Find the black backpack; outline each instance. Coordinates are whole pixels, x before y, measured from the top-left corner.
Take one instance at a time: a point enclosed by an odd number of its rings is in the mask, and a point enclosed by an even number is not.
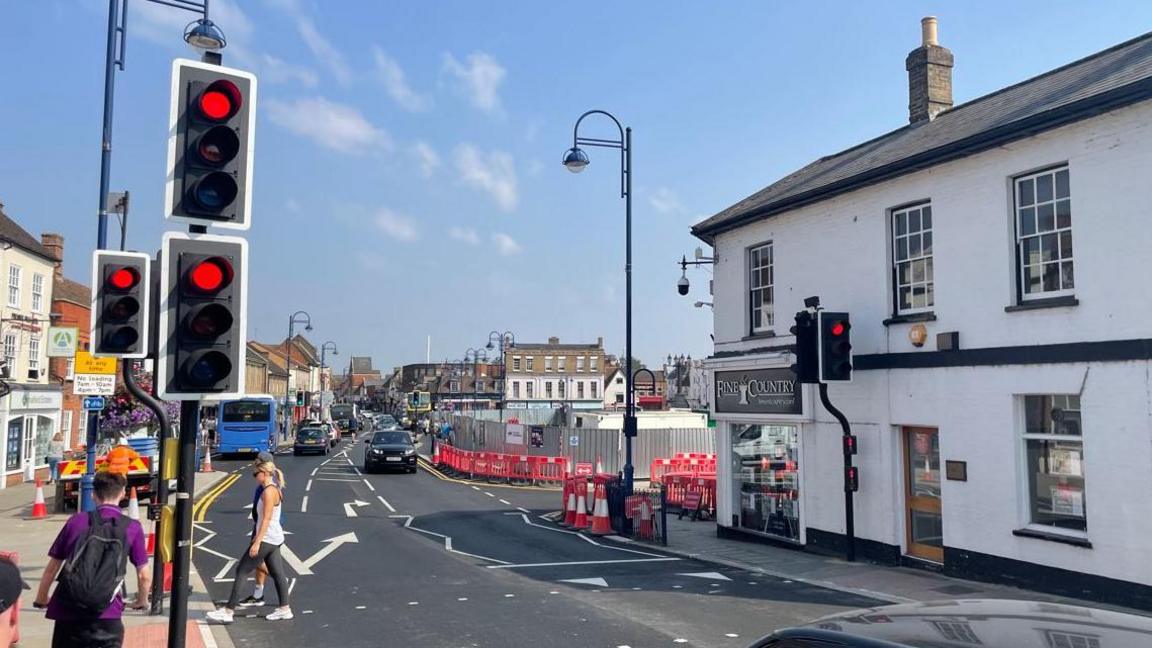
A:
[[[122,515],[107,519],[103,518],[97,510],[89,513],[89,528],[76,544],[71,556],[64,566],[58,579],[58,594],[64,597],[75,610],[82,615],[97,618],[107,609],[120,589],[126,572],[128,553],[126,533],[127,522]]]

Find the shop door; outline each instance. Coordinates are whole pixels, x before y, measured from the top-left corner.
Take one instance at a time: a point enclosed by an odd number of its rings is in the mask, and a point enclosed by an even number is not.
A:
[[[943,563],[942,511],[940,487],[941,483],[938,430],[934,428],[914,428],[908,427],[903,429],[906,494],[907,553],[911,556],[936,562]]]

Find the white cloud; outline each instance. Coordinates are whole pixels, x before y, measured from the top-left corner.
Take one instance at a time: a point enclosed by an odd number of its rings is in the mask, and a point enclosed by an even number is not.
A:
[[[478,245],[480,242],[479,235],[475,229],[455,226],[448,229],[448,234],[450,238],[467,243],[471,245]]]
[[[318,59],[329,68],[339,83],[346,85],[352,80],[352,74],[342,54],[320,33],[312,19],[303,15],[296,15],[296,25],[298,33],[307,46]]]
[[[416,160],[419,166],[421,174],[425,177],[431,177],[441,164],[441,160],[438,154],[430,145],[423,141],[418,141],[410,148],[410,152]]]
[[[311,88],[319,84],[318,74],[313,70],[304,66],[292,64],[269,54],[265,53],[260,56],[259,68],[259,76],[261,81],[266,81],[270,83],[284,83],[297,82],[306,87]]]
[[[649,201],[652,207],[660,214],[671,214],[683,212],[684,208],[675,192],[665,187],[659,187],[656,191],[649,196]]]
[[[443,54],[443,70],[452,77],[457,90],[465,94],[474,106],[487,113],[497,113],[500,109],[499,87],[506,75],[506,70],[489,54],[477,51],[468,55],[464,64],[449,53]]]
[[[414,112],[423,111],[427,106],[426,98],[416,93],[408,83],[404,72],[397,61],[384,52],[380,47],[374,46],[372,50],[378,76],[390,97],[403,109]]]
[[[286,129],[298,135],[310,138],[318,145],[338,151],[348,153],[391,149],[391,139],[387,133],[370,122],[356,109],[350,106],[333,102],[321,97],[300,98],[290,103],[272,99],[265,102],[270,119]]]
[[[493,233],[491,238],[500,254],[504,256],[510,256],[519,253],[522,249],[520,245],[510,236],[504,233]]]
[[[286,210],[294,213],[298,213],[302,211],[302,207],[298,200],[290,196],[285,202],[284,207]]]
[[[381,208],[376,211],[375,222],[376,226],[387,235],[399,241],[408,242],[415,241],[420,237],[414,221],[410,218],[395,212],[387,208]]]
[[[455,164],[462,181],[468,185],[489,193],[502,210],[511,211],[516,208],[518,201],[517,178],[512,156],[506,152],[498,151],[483,152],[470,144],[460,144],[455,150]]]

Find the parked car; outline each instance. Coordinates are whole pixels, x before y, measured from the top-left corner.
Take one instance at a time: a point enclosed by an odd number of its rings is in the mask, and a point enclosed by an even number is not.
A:
[[[365,447],[363,469],[365,473],[374,472],[377,468],[390,469],[402,469],[410,473],[415,473],[417,469],[417,460],[416,449],[411,436],[405,431],[398,430],[394,431],[377,431],[365,440]]]
[[[298,456],[310,452],[322,455],[328,454],[330,446],[328,442],[331,434],[320,425],[300,428],[297,432],[293,448],[293,455]]]
[[[823,617],[803,626],[779,630],[753,644],[751,648],[908,648],[979,645],[988,648],[1051,648],[1055,646],[1095,646],[1111,648],[1132,648],[1152,646],[1152,618],[1107,610],[1036,601],[1016,600],[972,599],[913,603],[856,610]]]

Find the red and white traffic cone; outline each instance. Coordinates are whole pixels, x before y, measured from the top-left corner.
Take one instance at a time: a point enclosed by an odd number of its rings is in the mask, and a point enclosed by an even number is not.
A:
[[[204,473],[209,473],[214,472],[211,462],[211,452],[210,448],[205,447],[199,472]]]
[[[604,483],[598,483],[596,487],[592,519],[591,524],[590,533],[594,535],[609,535],[613,533],[606,496],[606,489]]]
[[[576,508],[575,519],[572,526],[576,529],[583,529],[588,528],[590,522],[588,517],[585,490],[584,486],[577,481],[577,485]]]
[[[31,519],[44,519],[48,517],[47,509],[45,501],[42,483],[38,477],[36,480],[36,491],[31,515]]]
[[[603,474],[604,472],[602,461],[600,456],[598,454],[596,464],[596,474]]]
[[[644,539],[655,540],[653,529],[651,505],[649,500],[646,497],[640,504],[639,509],[640,525],[639,523],[638,535]]]
[[[440,466],[440,443],[433,440],[432,444],[433,448],[432,461],[433,465]]]
[[[576,518],[577,501],[576,486],[575,479],[569,479],[565,481],[567,489],[565,517],[561,523],[563,526],[570,527],[574,526]]]

